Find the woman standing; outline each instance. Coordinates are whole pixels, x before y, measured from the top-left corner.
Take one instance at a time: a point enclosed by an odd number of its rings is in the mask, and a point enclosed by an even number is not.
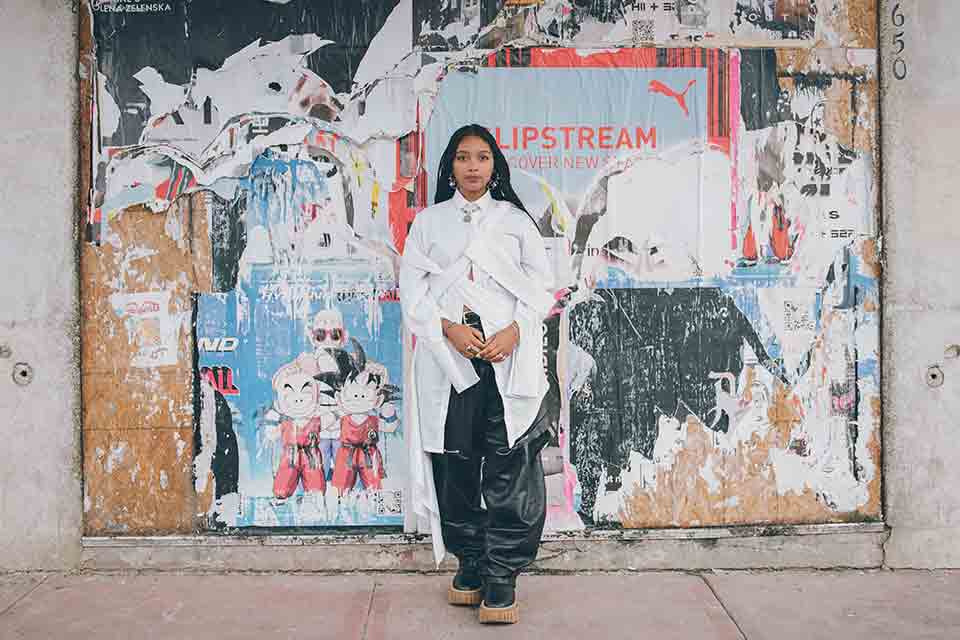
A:
[[[416,338],[406,411],[410,427],[413,510],[422,526],[429,522],[438,564],[448,548],[460,562],[448,594],[451,605],[480,605],[480,622],[514,623],[520,619],[515,590],[517,575],[536,558],[546,514],[545,484],[539,453],[551,436],[540,405],[548,387],[542,363],[542,322],[553,305],[551,269],[539,231],[510,185],[509,167],[489,130],[475,123],[455,131],[441,159],[435,204],[418,214],[407,237],[400,273],[400,294],[405,322]]]

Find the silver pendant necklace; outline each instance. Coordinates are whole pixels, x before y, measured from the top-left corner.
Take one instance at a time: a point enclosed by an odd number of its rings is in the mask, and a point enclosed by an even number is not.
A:
[[[470,203],[463,208],[463,220],[466,224],[472,222],[472,215],[475,211],[479,210],[479,206],[472,203]]]

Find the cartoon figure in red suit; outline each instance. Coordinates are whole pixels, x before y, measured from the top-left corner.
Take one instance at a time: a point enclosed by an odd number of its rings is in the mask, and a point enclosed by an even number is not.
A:
[[[322,497],[326,491],[326,482],[323,466],[323,458],[320,444],[321,420],[318,414],[321,387],[325,384],[315,379],[300,367],[295,361],[280,368],[273,377],[272,383],[275,395],[274,409],[281,418],[274,437],[279,438],[280,452],[274,477],[273,492],[276,499],[286,499],[293,495],[301,484],[305,493],[311,493]]]
[[[341,313],[335,309],[319,311],[305,329],[307,340],[314,350],[301,354],[296,360],[301,369],[318,380],[338,387],[345,371],[351,369],[351,359],[345,348],[349,338]],[[332,477],[333,463],[340,445],[340,426],[335,412],[337,408],[332,386],[321,384],[322,388],[320,392],[316,416],[320,420],[319,443],[323,455],[325,476],[328,481]]]
[[[341,497],[354,489],[359,478],[367,492],[380,490],[386,474],[383,457],[379,445],[381,433],[394,433],[399,427],[395,411],[385,412],[381,411],[393,392],[393,387],[386,382],[385,372],[381,365],[367,366],[362,350],[353,362],[355,366],[348,371],[341,387],[336,394],[340,413],[340,448],[337,453],[332,482]]]
[[[350,339],[341,313],[335,309],[318,311],[306,329],[307,338],[314,350],[298,357],[297,362],[303,370],[321,382],[317,416],[321,421],[319,439],[327,481],[332,479],[334,464],[341,446],[341,421],[335,412],[344,413],[335,397],[334,390],[342,387],[347,376],[363,368],[376,377],[383,389],[390,389],[387,369],[381,364],[367,359],[360,344],[354,339]],[[390,422],[397,420],[395,407],[388,401],[378,408],[383,420]],[[346,349],[347,341],[352,342],[353,356]],[[362,363],[358,368],[357,361]]]

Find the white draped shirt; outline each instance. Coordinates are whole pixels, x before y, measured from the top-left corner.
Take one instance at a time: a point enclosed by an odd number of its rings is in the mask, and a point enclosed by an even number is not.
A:
[[[513,353],[492,365],[503,403],[508,442],[511,447],[533,423],[548,386],[542,362],[542,323],[553,304],[551,268],[541,236],[529,217],[510,202],[493,200],[489,192],[471,205],[457,190],[453,198],[419,212],[408,234],[400,266],[400,295],[405,325],[415,338],[411,372],[404,386],[404,412],[409,444],[412,493],[406,521],[407,530],[430,531],[438,565],[445,554],[429,454],[444,452],[444,431],[451,386],[460,393],[479,381],[470,359],[463,357],[443,335],[442,319],[460,323],[465,306],[480,315],[487,338],[516,321],[521,339]],[[475,207],[469,222],[464,220],[465,209]]]

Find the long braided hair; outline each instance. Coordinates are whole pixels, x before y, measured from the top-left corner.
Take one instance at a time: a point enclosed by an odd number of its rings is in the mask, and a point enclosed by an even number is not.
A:
[[[494,137],[486,127],[478,124],[470,124],[462,127],[454,132],[441,158],[438,170],[435,204],[450,200],[454,195],[456,187],[451,186],[451,177],[453,173],[453,166],[456,153],[461,141],[466,137],[473,136],[480,138],[490,147],[494,164],[490,190],[491,197],[495,200],[509,202],[525,213],[539,231],[539,226],[527,210],[513,188],[510,181],[510,167],[503,153],[500,149]]]

